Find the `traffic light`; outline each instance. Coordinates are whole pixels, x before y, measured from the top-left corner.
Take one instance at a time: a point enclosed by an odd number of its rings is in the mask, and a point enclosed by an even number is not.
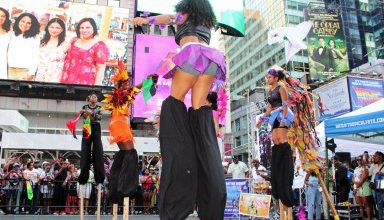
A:
[[[326,149],[328,149],[334,153],[335,153],[335,150],[337,146],[335,143],[333,138],[326,141]]]

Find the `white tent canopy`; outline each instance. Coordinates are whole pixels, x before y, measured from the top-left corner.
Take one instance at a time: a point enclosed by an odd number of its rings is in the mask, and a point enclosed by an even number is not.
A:
[[[377,151],[384,151],[384,143],[380,144],[376,144],[363,142],[354,141],[334,138],[336,146],[337,144],[336,152],[350,152],[352,157],[360,155],[365,151],[367,151],[371,154]],[[371,114],[377,112],[384,111],[384,99],[381,100],[359,109],[343,115],[334,118],[329,120],[347,119],[350,118],[356,118],[362,115]],[[320,149],[318,151],[318,155],[324,157],[325,153],[325,141],[326,135],[324,121],[316,127],[316,131],[321,143]]]

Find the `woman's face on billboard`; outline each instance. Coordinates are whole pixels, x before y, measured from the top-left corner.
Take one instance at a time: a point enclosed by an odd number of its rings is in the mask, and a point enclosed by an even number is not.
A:
[[[6,14],[2,11],[0,9],[0,27],[3,27],[4,24],[6,19]]]
[[[31,18],[27,16],[25,16],[20,20],[19,24],[19,28],[21,31],[23,33],[27,31],[31,28],[32,22],[31,23]]]
[[[93,27],[90,22],[87,21],[83,22],[80,26],[80,35],[82,39],[88,39],[93,38],[93,35],[94,31]]]
[[[50,24],[48,28],[49,33],[51,37],[55,38],[59,36],[62,32],[63,31],[62,27],[57,23],[55,22],[51,24]]]

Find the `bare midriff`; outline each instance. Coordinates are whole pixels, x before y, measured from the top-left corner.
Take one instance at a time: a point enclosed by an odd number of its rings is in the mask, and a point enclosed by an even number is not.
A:
[[[183,47],[184,44],[192,42],[194,43],[198,43],[207,44],[205,41],[198,37],[193,35],[186,35],[188,36],[183,36],[181,40],[180,41],[180,47]]]

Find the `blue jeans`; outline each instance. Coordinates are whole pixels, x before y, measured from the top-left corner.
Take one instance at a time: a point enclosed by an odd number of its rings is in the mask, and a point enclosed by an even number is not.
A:
[[[308,220],[312,220],[313,219],[314,211],[316,212],[316,219],[320,220],[319,219],[321,218],[321,210],[322,198],[322,194],[319,190],[319,186],[320,185],[316,184],[313,186],[308,186],[307,191],[307,206],[308,216]]]
[[[380,220],[384,219],[383,213],[384,203],[384,192],[376,190],[374,190],[374,197],[377,209],[377,218]]]

